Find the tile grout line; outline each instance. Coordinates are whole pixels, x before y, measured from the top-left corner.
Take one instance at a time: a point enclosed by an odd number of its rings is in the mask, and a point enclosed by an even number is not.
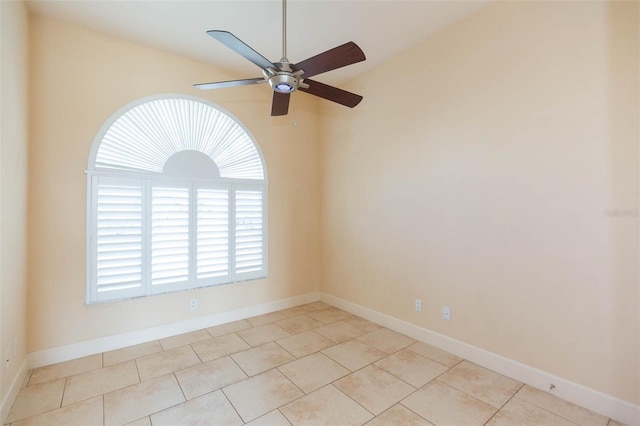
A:
[[[224,390],[224,388],[220,388],[219,390],[220,390],[229,403],[230,403],[234,410],[241,420],[243,425],[251,421],[256,420],[254,419],[248,421],[245,421],[245,420],[239,412],[235,406],[231,401],[228,396]],[[257,418],[261,417],[262,416],[258,416]]]
[[[450,368],[452,369],[464,362],[466,362],[484,370],[486,370],[494,374],[500,375],[500,376],[520,384],[520,386],[516,392],[508,399],[511,400],[515,395],[524,385],[524,383],[516,381],[516,380],[509,377],[501,374],[489,369],[483,367],[469,361],[465,359],[461,359],[458,363]],[[488,402],[486,402],[478,398],[464,390],[459,388],[452,384],[448,383],[444,381],[440,381],[440,382],[477,400],[485,404],[497,408]],[[443,375],[447,373],[448,371],[441,374],[438,378]]]
[[[518,389],[504,404],[496,410],[496,411],[484,424],[485,426],[489,422],[506,406],[525,385],[523,382],[520,387]]]
[[[323,353],[323,354],[351,372],[350,375],[365,368],[368,366],[380,361],[395,353],[390,354],[386,354],[386,353],[374,347],[357,339],[361,336],[357,336],[346,341],[321,350],[320,352],[331,348],[331,347],[346,343],[355,341],[356,342],[383,353],[386,355],[382,357],[355,370],[352,370],[346,366],[342,364],[337,360],[333,359],[332,357],[328,355]],[[368,333],[363,333],[366,334]],[[397,352],[400,350],[396,351]]]
[[[278,411],[285,419],[290,426],[294,424],[290,421],[290,419],[279,409],[281,408],[277,408],[273,411]]]
[[[500,409],[491,404],[487,402],[483,401],[476,397],[461,389],[460,389],[453,385],[443,381],[439,380],[438,381],[438,382],[455,390],[462,393],[467,396],[483,404],[491,407],[498,410]],[[509,399],[513,398],[513,394]],[[438,380],[437,379],[437,378],[433,380],[434,381]],[[442,374],[444,375],[446,372]]]
[[[225,399],[230,405],[231,406],[238,417],[241,420],[243,424],[246,424],[248,422],[244,422],[244,420],[236,408],[223,390],[222,388],[218,388],[216,391],[220,391],[222,395]],[[215,391],[211,392],[211,393],[215,392]]]
[[[139,382],[137,383],[142,383],[142,382],[139,370],[138,363],[139,362],[137,362],[140,357],[138,358],[134,358],[134,362],[136,366],[136,374],[137,372]]]
[[[232,355],[243,352],[247,350],[250,350],[251,348],[250,349],[246,349],[243,351],[237,352],[233,354],[227,355],[234,363],[247,377],[245,379],[241,379],[244,380],[254,376],[249,376],[249,375],[239,364],[233,357]],[[232,385],[230,384],[226,386],[225,387]],[[223,387],[219,388],[222,389],[222,388]],[[236,382],[237,383],[240,381]]]
[[[286,364],[290,362],[294,362],[294,361],[302,358],[304,357],[298,357],[296,356],[281,345],[276,341],[274,339],[273,343],[274,343],[279,347],[289,354],[294,357],[294,360],[280,365],[281,366]],[[277,367],[279,367],[278,365]]]
[[[214,338],[214,336],[209,332],[208,328],[204,328],[201,330],[203,330],[211,337],[209,338]]]
[[[416,415],[420,418],[424,420],[428,423],[432,425],[434,425],[434,423],[433,423],[421,415],[417,413],[409,407],[402,403],[402,401],[401,401],[397,404],[399,404],[403,407],[408,410],[412,413]],[[414,395],[412,394],[408,396],[407,397],[407,398],[412,395]],[[419,389],[415,391],[418,392],[416,391],[421,390]]]
[[[27,388],[31,379],[32,375],[35,370],[34,369],[30,369],[27,374],[27,376],[24,383],[23,384],[22,388]]]
[[[438,361],[432,358],[418,352],[409,347],[414,345],[413,344],[406,347],[406,348],[414,353],[439,364],[450,369],[456,366],[466,359],[458,357],[456,357],[460,359],[457,361],[451,366],[449,366]],[[417,341],[417,343],[421,343],[423,342]]]
[[[230,334],[236,334],[238,338],[239,338],[246,344],[251,348],[252,346],[236,332],[230,332],[232,333],[227,333],[220,336],[217,337],[219,337],[226,336]],[[249,329],[248,327],[247,329],[243,329],[245,330]],[[243,330],[238,330],[241,331]]]
[[[200,362],[200,364],[204,364],[205,363],[193,346],[193,343],[197,343],[199,342],[195,342],[188,344],[188,345],[194,353]],[[180,370],[175,370],[178,371]],[[185,346],[187,346],[186,344]],[[187,366],[186,368],[188,368]],[[183,369],[185,369],[184,367]],[[174,372],[175,374],[175,371]]]
[[[368,422],[376,418],[378,416],[377,415],[365,407],[360,403],[349,395],[344,392],[338,387],[333,384],[336,382],[341,379],[337,379],[336,381],[332,382],[325,386],[331,386],[341,393],[349,399],[354,402],[359,406],[363,408],[364,410],[374,416],[373,417],[373,418],[368,420]],[[342,378],[347,377],[346,375]]]
[[[174,377],[174,378],[179,387],[184,398],[184,400],[183,402],[189,401],[189,400],[184,392],[184,389],[183,389],[181,384],[177,377],[176,372],[177,371],[175,371],[171,373]],[[179,369],[178,371],[180,371]]]
[[[510,400],[514,398],[519,400],[527,404],[531,405],[540,409],[546,412],[559,417],[563,419],[579,426],[581,426],[581,424],[566,417],[558,413],[552,411],[533,402],[525,400],[525,399],[517,397],[517,393],[527,384],[523,384],[519,390],[513,396]],[[607,418],[608,421],[611,418]]]
[[[65,378],[65,382],[63,387],[63,391],[61,397],[60,404],[58,408],[62,408],[63,402],[64,402],[64,398],[66,391],[69,378],[69,376],[66,376]]]
[[[457,362],[453,367],[444,366],[448,368],[445,371],[433,378],[424,385],[420,387],[397,403],[401,405],[410,411],[426,421],[431,424],[433,423],[421,415],[417,413],[410,408],[401,403],[408,398],[421,390],[426,386],[431,383],[435,381],[440,377],[445,374],[458,364],[463,361],[462,359]],[[415,352],[413,352],[417,355],[421,356],[428,360],[430,360],[437,363],[436,361]],[[439,365],[444,365],[439,363],[438,363]]]
[[[279,373],[297,389],[302,393],[302,395],[294,399],[279,407],[276,408],[280,409],[279,408],[289,404],[306,396],[307,394],[301,389],[290,379],[276,367],[275,367],[270,370],[267,371],[275,370]]]
[[[176,407],[187,402],[186,398],[185,397],[185,401],[180,402],[164,408],[158,411],[153,412],[146,415],[136,420],[133,420],[129,422],[127,422],[127,424],[133,421],[136,421],[148,416],[151,423],[151,416]],[[171,375],[173,375],[184,397],[184,394],[178,380],[177,379],[174,373],[170,373],[150,379],[146,382],[157,379],[161,377],[165,377]],[[133,385],[131,386],[135,386],[137,385]]]
[[[377,363],[401,351],[400,350],[395,353],[372,363],[369,365],[373,365],[376,367],[398,379],[411,386],[418,390],[422,388],[433,381],[438,379],[441,376],[449,371],[453,367],[449,368],[431,379],[421,386],[416,386],[408,382],[402,378],[390,371],[382,367],[375,365]],[[420,355],[421,354],[415,354],[425,359],[431,361],[430,359]],[[441,365],[443,364],[438,364]]]

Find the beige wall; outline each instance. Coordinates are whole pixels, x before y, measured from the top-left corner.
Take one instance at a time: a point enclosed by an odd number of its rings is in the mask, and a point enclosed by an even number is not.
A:
[[[325,273],[323,291],[424,327],[636,404],[640,402],[638,235],[638,2],[499,2],[417,46],[353,82],[350,89],[366,97],[353,112],[323,105],[323,250]],[[442,320],[443,305],[452,307],[452,321]],[[424,301],[421,314],[412,309],[415,297]],[[623,217],[606,217],[606,210],[617,210]]]
[[[635,217],[606,217],[605,212],[638,209],[638,3],[498,3],[411,49],[353,83],[350,88],[366,97],[354,111],[324,103],[322,120],[316,120],[317,103],[296,98],[298,127],[291,127],[290,118],[269,118],[269,92],[250,87],[204,93],[190,88],[192,83],[235,77],[199,63],[44,18],[33,17],[30,23],[29,286],[29,352],[41,350],[321,290],[624,399],[639,404],[638,223]],[[166,92],[203,96],[235,114],[258,139],[269,171],[269,279],[102,305],[85,306],[85,269],[86,161],[95,133],[114,111],[136,98]],[[452,306],[453,321],[441,320],[441,306]],[[5,286],[3,282],[1,324],[5,346]],[[423,313],[413,312],[413,299],[423,299]],[[199,298],[199,311],[188,310],[188,299]],[[6,197],[3,156],[2,212]]]
[[[0,402],[7,398],[10,385],[14,381],[26,357],[27,328],[26,323],[26,294],[27,290],[26,269],[27,231],[27,150],[28,130],[27,97],[28,15],[23,2],[0,1],[0,37],[1,43],[0,104],[0,351],[2,362],[0,369]],[[9,350],[10,362],[8,368],[4,369],[4,353]],[[14,339],[17,339],[16,356],[13,352]]]
[[[319,176],[317,130],[315,120],[315,104],[295,99],[298,127],[291,126],[291,117],[270,118],[270,92],[256,87],[204,92],[191,88],[192,83],[235,78],[207,65],[34,15],[30,24],[31,48],[31,133],[29,199],[30,248],[29,253],[29,351],[33,352],[92,339],[286,298],[319,290],[321,275],[319,255]],[[136,99],[159,93],[181,93],[203,97],[222,106],[241,120],[256,138],[265,157],[269,175],[268,224],[269,250],[269,275],[267,279],[113,303],[85,306],[85,288],[86,164],[92,142],[101,125],[119,108]],[[198,311],[189,311],[188,300],[198,298]]]

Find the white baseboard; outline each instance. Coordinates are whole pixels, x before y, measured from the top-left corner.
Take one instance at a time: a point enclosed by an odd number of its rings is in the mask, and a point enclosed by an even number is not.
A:
[[[219,313],[190,319],[178,322],[91,340],[40,351],[29,354],[28,359],[28,365],[31,369],[118,349],[137,344],[143,343],[222,324],[293,307],[299,305],[314,302],[320,300],[320,293],[315,292],[303,295]]]
[[[4,425],[10,410],[22,386],[26,379],[27,374],[29,370],[29,360],[26,356],[8,390],[0,405],[0,425]]]
[[[321,300],[355,315],[359,316],[395,331],[454,354],[460,357],[541,390],[548,392],[550,383],[556,386],[551,393],[559,397],[628,425],[640,425],[640,406],[619,399],[576,383],[460,341],[365,307],[322,292]]]

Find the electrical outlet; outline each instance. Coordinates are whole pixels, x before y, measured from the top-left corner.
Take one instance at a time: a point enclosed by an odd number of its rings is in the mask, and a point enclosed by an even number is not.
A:
[[[450,307],[444,306],[443,309],[443,318],[448,321],[451,320],[451,311]]]
[[[421,299],[415,299],[415,309],[417,312],[421,312],[422,308],[422,304]]]
[[[197,299],[191,299],[190,302],[190,310],[196,310],[197,308]]]

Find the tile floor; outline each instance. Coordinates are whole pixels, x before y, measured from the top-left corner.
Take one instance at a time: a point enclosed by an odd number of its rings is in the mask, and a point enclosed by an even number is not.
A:
[[[618,425],[614,421],[435,348],[320,302],[297,307],[160,340],[40,368],[31,372],[6,419],[11,426],[34,425],[258,425],[553,425]]]

